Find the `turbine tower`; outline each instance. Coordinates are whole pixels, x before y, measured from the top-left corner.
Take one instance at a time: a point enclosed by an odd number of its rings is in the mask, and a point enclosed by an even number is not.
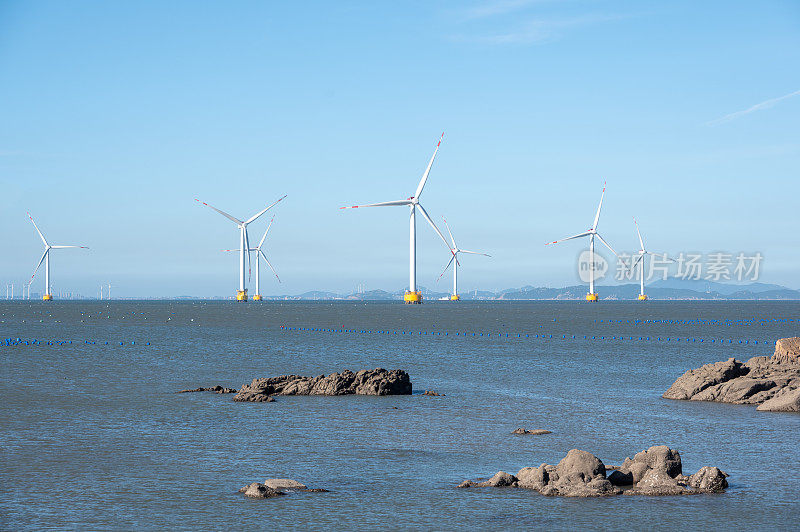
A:
[[[452,233],[445,218],[443,216],[443,220],[446,227],[452,243],[451,251],[453,255],[440,276],[439,275],[439,280],[446,272],[452,263],[453,265],[453,290],[449,300],[456,301],[460,300],[460,296],[458,294],[457,285],[458,265],[459,267],[458,255],[460,253],[480,255],[490,257],[490,255],[483,253],[465,250],[458,248]]]
[[[635,261],[631,263],[630,271],[635,268],[636,264],[641,263],[639,271],[640,279],[640,293],[638,297],[638,301],[646,301],[648,298],[644,291],[644,278],[645,256],[647,255],[658,256],[658,254],[647,251],[644,245],[642,236],[640,232],[638,224],[634,216],[634,221],[640,243],[640,249],[638,252],[638,256]],[[665,257],[665,260],[671,262],[675,262],[671,259]]]
[[[71,245],[55,245],[49,244],[36,224],[31,215],[27,213],[36,230],[45,246],[45,250],[32,275],[28,283],[29,287],[43,261],[45,264],[45,292],[43,296],[43,301],[51,301],[53,298],[51,293],[50,274],[50,251],[54,249],[77,248],[84,249],[88,249],[88,247]]]
[[[240,220],[225,212],[195,198],[195,201],[207,206],[237,224],[240,231],[240,244],[239,249],[240,255],[239,259],[240,267],[240,271],[239,288],[236,295],[236,301],[247,301],[247,289],[245,285],[245,256],[247,257],[248,269],[250,257],[249,253],[250,249],[249,241],[247,233],[247,225],[253,222],[287,196],[285,195],[272,204],[257,213],[245,221]]]
[[[545,244],[545,245],[556,244],[569,240],[588,236],[590,240],[590,266],[589,270],[590,280],[589,292],[586,296],[586,300],[590,302],[595,302],[599,299],[594,286],[595,255],[594,251],[595,245],[595,236],[616,256],[618,256],[614,250],[603,238],[597,231],[597,227],[598,223],[606,187],[604,182],[603,190],[601,194],[601,198],[593,224],[588,230],[582,233]]]
[[[281,282],[279,277],[275,270],[264,253],[262,249],[263,244],[274,220],[274,216],[273,216],[260,242],[256,248],[249,249],[250,252],[256,252],[256,272],[255,276],[256,288],[256,292],[253,297],[253,301],[262,301],[262,296],[260,292],[260,257],[263,257],[269,267],[277,278],[279,283]],[[223,251],[240,251],[236,250],[229,249]]]
[[[417,290],[416,277],[416,230],[415,219],[417,208],[422,215],[450,250],[450,246],[444,236],[439,230],[419,201],[420,196],[428,178],[433,163],[443,138],[444,132],[437,144],[433,154],[413,196],[407,198],[409,199],[362,205],[356,205],[348,208],[398,206],[410,206],[410,212],[409,278],[409,289],[405,292],[404,301],[407,304],[418,304],[422,303],[422,296],[421,292]],[[341,207],[341,209],[346,209],[349,207]]]

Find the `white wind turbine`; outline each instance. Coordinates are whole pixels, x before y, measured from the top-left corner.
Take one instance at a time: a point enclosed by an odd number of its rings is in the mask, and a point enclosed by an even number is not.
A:
[[[450,246],[444,236],[439,230],[419,201],[420,196],[428,178],[428,176],[444,135],[443,133],[437,144],[434,152],[413,196],[407,198],[409,199],[354,206],[348,208],[371,207],[398,206],[410,206],[410,211],[409,282],[409,289],[404,296],[404,302],[408,304],[418,304],[422,302],[422,297],[421,292],[417,290],[416,281],[416,238],[415,215],[417,209],[440,237],[450,250]],[[345,209],[349,207],[341,207],[341,209]]]
[[[36,230],[45,246],[45,250],[32,275],[28,283],[29,288],[42,262],[45,262],[45,292],[43,296],[43,301],[49,301],[53,299],[50,288],[50,256],[49,254],[52,249],[57,249],[74,248],[87,249],[89,248],[84,246],[64,245],[53,245],[49,244],[36,224],[31,215],[27,213]]]
[[[250,249],[247,231],[247,225],[253,222],[287,196],[285,195],[272,204],[257,213],[245,221],[240,220],[225,212],[195,198],[195,200],[209,207],[237,224],[240,230],[240,244],[239,248],[240,256],[240,274],[239,287],[236,297],[236,301],[247,301],[247,290],[245,284],[245,255],[249,266],[249,253]]]
[[[586,297],[586,301],[595,302],[598,300],[598,296],[594,289],[594,280],[595,258],[594,249],[595,245],[594,241],[595,237],[599,238],[602,243],[616,256],[618,256],[614,250],[603,238],[597,231],[597,227],[598,223],[606,187],[604,182],[604,187],[602,192],[600,201],[593,224],[588,230],[582,233],[545,244],[546,245],[555,244],[569,240],[588,236],[590,240],[590,265],[589,269],[590,281],[590,285],[589,292]]]
[[[255,276],[256,292],[253,297],[253,301],[262,301],[262,296],[260,292],[260,257],[263,257],[269,267],[275,275],[279,283],[281,282],[277,273],[264,253],[262,249],[263,244],[274,220],[274,215],[269,224],[261,240],[256,248],[251,248],[247,251],[256,252],[256,272]],[[238,249],[236,250],[223,250],[226,251],[239,251]]]
[[[638,252],[638,256],[635,261],[632,262],[630,269],[631,270],[635,269],[636,264],[641,263],[639,271],[640,279],[640,293],[638,297],[638,301],[644,301],[648,299],[646,294],[644,292],[644,273],[645,261],[644,259],[646,255],[657,256],[660,255],[646,250],[644,245],[642,236],[640,232],[638,224],[634,216],[634,221],[640,243],[640,249]],[[674,262],[672,259],[665,257],[665,261]]]
[[[440,280],[452,263],[453,265],[453,291],[450,297],[451,302],[460,300],[460,296],[458,294],[457,285],[458,265],[459,267],[458,255],[460,253],[480,255],[490,257],[490,255],[483,253],[465,250],[458,248],[452,233],[444,217],[443,220],[452,242],[452,248],[451,250],[452,256],[439,278]]]

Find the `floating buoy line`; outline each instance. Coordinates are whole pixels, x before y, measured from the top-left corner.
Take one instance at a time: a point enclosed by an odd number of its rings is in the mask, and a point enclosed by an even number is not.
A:
[[[430,336],[454,338],[507,338],[511,339],[520,338],[546,340],[577,340],[647,342],[706,343],[733,345],[762,345],[775,342],[766,340],[758,339],[683,337],[651,336],[599,335],[580,335],[532,333],[515,333],[454,331],[377,330],[367,329],[296,327],[281,325],[279,330],[310,333],[348,334],[364,334],[402,336]]]
[[[128,345],[151,346],[150,342],[140,342],[132,341],[128,342],[114,341],[82,340],[84,341],[61,340],[27,339],[19,338],[8,338],[0,340],[0,347],[29,346],[51,346],[74,345],[116,345],[123,346]]]

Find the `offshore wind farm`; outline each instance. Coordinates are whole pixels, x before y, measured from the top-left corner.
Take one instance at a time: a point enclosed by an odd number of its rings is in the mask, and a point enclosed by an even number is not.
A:
[[[236,528],[311,530],[591,530],[759,529],[791,530],[800,522],[797,434],[800,428],[800,250],[795,241],[800,93],[795,65],[800,59],[800,7],[786,0],[641,4],[626,2],[502,0],[400,4],[367,2],[328,3],[22,2],[0,2],[0,227],[0,277],[7,291],[0,303],[0,530],[214,530]]]

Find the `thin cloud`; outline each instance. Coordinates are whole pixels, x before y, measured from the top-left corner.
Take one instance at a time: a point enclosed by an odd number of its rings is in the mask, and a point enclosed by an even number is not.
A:
[[[526,22],[509,31],[487,35],[461,35],[454,37],[454,40],[476,42],[493,45],[539,44],[550,41],[567,29],[620,19],[619,15],[591,15],[564,19],[533,19]]]
[[[708,126],[712,126],[727,122],[748,114],[761,110],[770,108],[782,101],[798,95],[800,95],[800,90],[798,90],[788,94],[756,104],[746,109],[729,114],[722,117],[705,123]]]
[[[484,18],[493,16],[506,14],[521,10],[534,4],[556,1],[559,0],[501,0],[477,6],[465,10],[464,17],[468,19],[473,19]]]

